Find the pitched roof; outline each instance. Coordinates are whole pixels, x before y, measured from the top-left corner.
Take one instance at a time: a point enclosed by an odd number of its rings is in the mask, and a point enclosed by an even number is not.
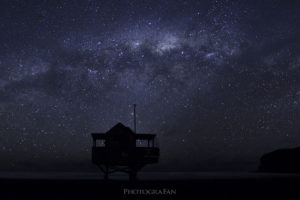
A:
[[[106,139],[107,137],[107,135],[123,136],[126,135],[134,135],[135,139],[140,140],[149,140],[154,139],[156,135],[154,134],[148,134],[150,133],[144,134],[136,134],[128,127],[119,122],[108,131],[105,133],[92,133],[92,136],[94,140],[97,139]]]
[[[119,122],[108,131],[106,133],[110,135],[110,134],[114,135],[125,134],[133,134],[131,135],[136,134],[128,127],[127,127],[121,123]]]

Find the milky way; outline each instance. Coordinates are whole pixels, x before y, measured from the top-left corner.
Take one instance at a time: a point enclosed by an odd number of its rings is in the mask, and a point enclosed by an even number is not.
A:
[[[119,121],[132,128],[132,104],[137,103],[137,132],[152,132],[158,135],[161,152],[161,160],[155,170],[174,170],[249,169],[255,165],[260,155],[277,148],[293,147],[299,145],[300,94],[299,19],[300,4],[296,1],[150,1],[19,1],[0,1],[0,39],[1,43],[0,56],[0,145],[1,169],[51,169],[55,168],[86,169],[90,164],[91,132],[105,132]]]

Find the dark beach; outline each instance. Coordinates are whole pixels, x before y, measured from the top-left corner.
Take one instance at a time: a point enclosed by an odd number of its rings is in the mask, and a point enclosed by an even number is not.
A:
[[[0,179],[0,186],[3,199],[299,199],[298,192],[300,181],[299,175],[293,174],[279,174],[239,173],[195,173],[194,178],[191,178],[192,172],[185,177],[183,173],[179,175],[175,173],[161,176],[163,173],[156,174],[152,173],[150,178],[146,179],[145,176],[134,182],[127,181],[125,177],[121,178],[114,177],[111,180],[105,181],[98,178],[83,177],[65,178],[55,178],[51,177],[41,178],[7,178]]]

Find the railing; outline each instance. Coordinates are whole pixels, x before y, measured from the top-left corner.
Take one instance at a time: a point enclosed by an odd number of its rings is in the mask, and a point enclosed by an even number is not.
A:
[[[149,140],[136,140],[136,147],[140,147],[157,148],[159,145],[159,143],[157,138]],[[98,139],[100,140],[94,140],[93,143],[93,147],[105,147],[105,140],[101,139],[102,140]]]

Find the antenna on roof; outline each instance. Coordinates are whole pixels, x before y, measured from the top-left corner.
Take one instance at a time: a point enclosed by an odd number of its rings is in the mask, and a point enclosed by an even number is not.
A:
[[[136,134],[136,104],[133,104],[134,108],[134,131]]]

